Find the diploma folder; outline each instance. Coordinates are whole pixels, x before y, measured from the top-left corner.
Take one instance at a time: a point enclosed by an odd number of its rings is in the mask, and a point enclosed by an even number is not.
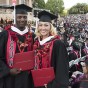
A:
[[[14,56],[13,64],[13,68],[22,69],[22,71],[27,70],[33,69],[34,67],[35,60],[34,59],[34,51],[27,51],[29,52],[16,53]]]
[[[35,70],[31,70],[34,84],[35,87],[45,86],[43,85],[46,84],[52,81],[55,77],[54,71],[53,67],[48,67],[50,68],[44,68]]]

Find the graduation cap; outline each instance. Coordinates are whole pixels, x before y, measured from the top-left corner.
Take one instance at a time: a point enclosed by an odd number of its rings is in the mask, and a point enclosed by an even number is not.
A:
[[[15,6],[16,10],[16,14],[27,14],[27,12],[31,12],[32,10],[32,8],[24,4],[20,4]],[[14,9],[14,6],[11,6],[10,9]]]
[[[76,32],[73,33],[73,34],[76,39],[80,38],[80,33],[76,31]]]
[[[39,22],[40,21],[47,22],[51,22],[51,20],[53,20],[57,18],[57,16],[47,11],[44,10],[38,13]]]
[[[82,48],[83,43],[80,41],[76,39],[76,40],[72,42],[73,49],[78,50],[80,50],[81,46]]]

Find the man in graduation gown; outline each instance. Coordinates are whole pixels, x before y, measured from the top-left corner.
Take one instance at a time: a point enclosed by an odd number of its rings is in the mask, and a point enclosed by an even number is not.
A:
[[[0,35],[0,88],[33,88],[32,77],[30,71],[21,71],[21,69],[12,68],[14,67],[12,65],[14,60],[12,57],[14,57],[14,53],[19,53],[23,52],[30,51],[32,50],[33,40],[33,35],[29,32],[28,31],[27,26],[26,28],[27,22],[27,11],[30,10],[31,10],[31,8],[23,4],[19,5],[17,5],[16,8],[16,25],[14,26],[7,26],[5,31],[3,31]],[[16,44],[16,47],[14,51],[14,45],[13,40]],[[8,59],[8,51],[10,55],[9,54],[10,59]],[[12,41],[8,41],[10,40],[10,37]],[[12,7],[11,7],[12,9],[14,8]]]

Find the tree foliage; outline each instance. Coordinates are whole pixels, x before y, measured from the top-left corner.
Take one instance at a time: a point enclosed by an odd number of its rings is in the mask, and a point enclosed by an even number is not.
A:
[[[77,4],[73,6],[73,7],[68,10],[69,14],[84,14],[88,12],[88,5],[85,3],[80,3],[82,4],[78,3]]]
[[[34,9],[35,8],[45,9],[45,4],[44,0],[34,0],[33,5]]]
[[[45,6],[46,8],[47,9],[51,11],[51,12],[55,14],[59,14],[63,12],[64,8],[64,4],[63,0],[48,0],[48,1]]]

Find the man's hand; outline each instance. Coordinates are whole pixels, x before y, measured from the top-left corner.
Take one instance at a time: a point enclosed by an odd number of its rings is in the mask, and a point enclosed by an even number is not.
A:
[[[12,68],[11,70],[10,68],[10,74],[12,75],[16,75],[20,73],[21,71],[21,69]]]
[[[44,84],[45,88],[47,88],[47,84]]]

